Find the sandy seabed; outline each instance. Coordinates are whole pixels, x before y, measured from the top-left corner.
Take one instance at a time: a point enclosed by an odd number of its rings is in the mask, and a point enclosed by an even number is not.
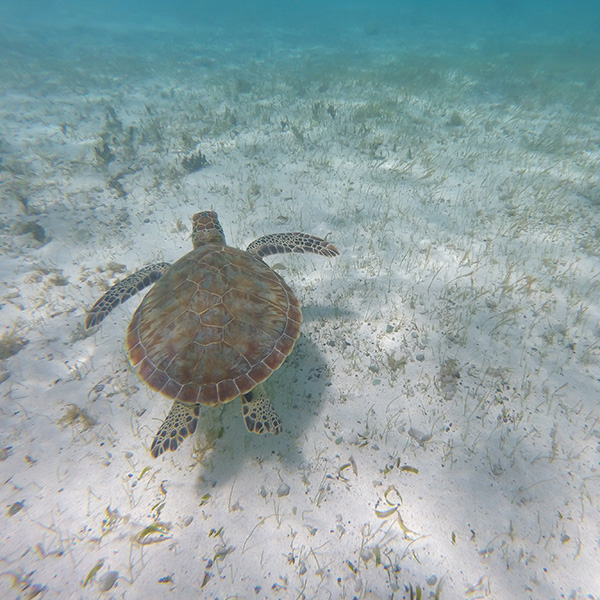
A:
[[[0,458],[1,500],[0,595],[4,598],[481,598],[600,599],[600,235],[598,66],[558,47],[520,48],[506,54],[479,48],[444,54],[370,43],[370,51],[343,52],[317,45],[292,52],[274,40],[260,52],[215,38],[194,42],[156,40],[143,58],[126,51],[131,40],[116,41],[111,55],[84,36],[72,55],[56,41],[46,51],[27,35],[15,33],[1,63],[0,134],[0,381]],[[202,412],[199,430],[176,451],[153,460],[148,448],[171,403],[146,387],[127,363],[123,334],[141,296],[114,310],[94,335],[84,334],[85,312],[113,282],[154,261],[173,261],[188,251],[190,215],[201,209],[216,209],[230,244],[242,248],[265,232],[304,231],[328,238],[341,250],[338,259],[286,255],[267,259],[295,290],[304,307],[303,332],[293,353],[266,385],[285,427],[280,437],[247,434],[238,401]],[[183,160],[198,150],[209,163],[192,172]]]

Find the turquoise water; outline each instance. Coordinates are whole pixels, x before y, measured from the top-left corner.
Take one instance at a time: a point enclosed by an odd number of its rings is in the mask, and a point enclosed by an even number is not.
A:
[[[512,0],[467,1],[359,1],[267,1],[248,2],[228,0],[222,3],[198,1],[154,2],[34,2],[30,0],[25,2],[3,2],[0,11],[5,41],[10,40],[10,32],[54,31],[53,39],[67,47],[78,42],[84,31],[111,31],[130,35],[136,32],[168,32],[182,43],[187,36],[222,36],[234,45],[245,35],[253,36],[255,50],[268,51],[276,35],[279,49],[318,43],[331,47],[353,46],[358,50],[368,51],[384,38],[401,48],[425,48],[441,51],[454,47],[468,48],[470,44],[492,41],[503,45],[505,50],[523,43],[561,43],[577,44],[592,50],[597,47],[600,9],[595,1],[518,1]],[[143,44],[130,48],[138,55],[153,46],[153,38],[149,37]],[[98,43],[98,48],[111,46],[110,39],[106,38],[104,44]]]
[[[250,2],[228,0],[222,3],[203,1],[145,2],[141,1],[88,3],[58,1],[50,2],[28,0],[24,2],[4,2],[1,10],[4,26],[98,26],[115,25],[129,30],[135,27],[173,27],[180,30],[221,27],[230,28],[231,33],[249,27],[267,30],[280,27],[300,33],[308,39],[316,35],[331,39],[367,27],[370,33],[379,32],[390,36],[429,39],[433,32],[457,40],[493,33],[523,39],[552,35],[561,38],[593,38],[597,36],[599,9],[594,0],[548,1],[484,0],[480,1],[424,0],[419,2],[378,0],[370,2],[359,1],[280,1],[262,0]]]
[[[2,56],[0,66],[5,84],[18,85],[34,75],[41,61],[46,69],[65,72],[69,68],[74,82],[85,70],[91,75],[127,74],[129,69],[149,73],[175,66],[180,71],[202,62],[243,69],[255,77],[312,78],[351,76],[353,70],[385,84],[408,85],[403,72],[394,72],[397,64],[421,73],[424,80],[429,69],[444,72],[461,69],[474,76],[482,94],[505,94],[508,99],[515,85],[530,77],[585,86],[582,94],[596,95],[597,59],[600,42],[600,8],[595,1],[517,2],[512,0],[391,2],[331,1],[186,2],[181,0],[171,3],[155,2],[3,2],[0,8]],[[581,90],[572,89],[577,103]],[[546,92],[538,89],[542,103]]]
[[[302,89],[311,81],[325,86],[335,79],[353,78],[410,91],[419,86],[441,89],[454,72],[471,80],[459,93],[480,95],[482,100],[515,101],[523,95],[543,104],[557,99],[573,104],[574,111],[593,110],[597,103],[598,55],[600,43],[600,7],[594,2],[523,2],[494,0],[487,2],[429,2],[298,2],[173,2],[114,2],[90,3],[68,2],[5,2],[0,6],[1,36],[0,74],[7,89],[21,88],[46,69],[55,85],[75,86],[86,78],[103,78],[103,86],[112,77],[139,77],[163,71],[193,78],[231,76],[230,68],[255,82],[287,81]]]

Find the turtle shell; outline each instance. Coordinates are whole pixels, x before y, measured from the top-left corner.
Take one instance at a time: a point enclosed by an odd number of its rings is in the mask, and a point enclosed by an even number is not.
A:
[[[168,397],[192,404],[212,405],[227,402],[249,391],[279,367],[292,350],[299,335],[302,317],[299,303],[293,292],[280,276],[259,258],[247,252],[227,246],[208,244],[195,249],[174,263],[148,293],[134,314],[128,328],[126,344],[131,362],[141,377],[150,387]]]

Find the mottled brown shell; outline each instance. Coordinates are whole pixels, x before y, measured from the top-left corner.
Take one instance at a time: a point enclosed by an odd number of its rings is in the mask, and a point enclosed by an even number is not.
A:
[[[299,335],[302,317],[299,302],[286,283],[258,257],[235,248],[208,243],[192,251],[173,264],[148,293],[134,314],[127,331],[127,347],[132,364],[148,385],[168,397],[192,404],[212,405],[227,402],[250,390],[277,369],[292,350]]]

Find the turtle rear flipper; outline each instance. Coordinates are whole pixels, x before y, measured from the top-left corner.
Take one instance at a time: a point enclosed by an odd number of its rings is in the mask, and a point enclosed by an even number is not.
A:
[[[85,329],[88,330],[98,326],[113,309],[127,300],[145,288],[156,282],[164,273],[170,265],[169,263],[157,263],[146,267],[140,270],[114,285],[93,305],[88,314],[85,323]]]
[[[271,433],[278,436],[282,431],[282,424],[269,399],[262,385],[258,385],[248,393],[241,396],[243,414],[246,426],[249,432],[258,434]]]
[[[151,455],[156,458],[168,450],[175,451],[185,438],[193,434],[197,427],[200,408],[198,404],[189,404],[176,400],[173,404],[171,409],[165,420],[159,429],[153,441],[151,448]]]

